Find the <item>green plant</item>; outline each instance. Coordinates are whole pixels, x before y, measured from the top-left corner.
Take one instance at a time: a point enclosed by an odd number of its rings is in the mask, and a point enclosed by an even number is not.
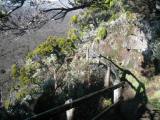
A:
[[[32,55],[39,54],[37,55],[41,54],[46,55],[44,54],[53,53],[54,52],[54,48],[57,46],[56,42],[56,38],[54,37],[48,37],[48,38],[45,43],[43,43],[36,48],[37,49],[32,52],[29,52],[27,57],[26,58],[26,62]]]
[[[105,28],[101,28],[98,32],[98,36],[104,39],[107,35],[106,32],[107,32]]]
[[[113,14],[109,20],[115,20],[117,16],[115,15],[117,14]]]
[[[39,98],[38,98],[34,107],[34,113],[38,114],[50,109],[58,106],[55,98],[55,95],[50,92],[49,90],[45,90]]]
[[[78,20],[78,18],[75,14],[70,20],[69,24],[72,24],[73,22]]]
[[[9,100],[6,100],[5,105],[6,110],[7,109],[10,103]]]
[[[73,39],[75,38],[76,42],[78,42],[79,39],[78,38],[75,34],[73,38],[73,35],[71,36],[71,40],[65,37],[61,37],[57,39],[57,41],[56,42],[58,46],[61,48],[60,54],[61,53],[64,54],[65,51],[67,51],[68,54],[69,52],[74,52],[75,51],[75,46],[74,43],[71,41]]]
[[[17,67],[17,64],[14,64],[12,68],[12,70],[10,74],[10,77],[13,77],[13,80],[16,80],[19,74]]]
[[[99,39],[96,39],[96,43],[99,43]]]
[[[86,13],[82,16],[87,17],[87,13]]]
[[[79,39],[77,35],[72,35],[71,38],[71,40],[75,40],[77,44],[79,41]]]

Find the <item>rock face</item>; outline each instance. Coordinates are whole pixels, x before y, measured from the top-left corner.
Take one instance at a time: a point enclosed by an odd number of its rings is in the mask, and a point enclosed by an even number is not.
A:
[[[123,43],[123,47],[127,47],[125,48],[133,50],[139,50],[137,51],[144,49],[144,50],[147,49],[147,43],[148,42],[144,41],[138,37],[133,35],[130,35],[126,37]]]

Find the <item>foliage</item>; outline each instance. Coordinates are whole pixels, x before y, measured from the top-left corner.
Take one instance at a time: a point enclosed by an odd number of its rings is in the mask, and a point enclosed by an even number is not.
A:
[[[68,34],[68,38],[72,37],[71,36],[71,29],[69,29]]]
[[[75,46],[73,42],[69,39],[65,37],[62,37],[58,38],[56,42],[57,44],[61,49],[60,53],[62,54],[63,53],[66,55],[71,52],[74,52],[75,50]],[[67,51],[67,54],[64,52]]]
[[[50,78],[47,78],[42,86],[42,88],[44,91],[49,90],[51,93],[55,92],[56,86],[56,80],[52,79],[54,78],[48,77]]]
[[[43,43],[36,48],[37,49],[32,52],[29,52],[27,58],[26,56],[26,61],[32,56],[36,54],[39,54],[37,55],[41,54],[46,55],[48,53],[53,53],[54,51],[54,47],[56,47],[56,38],[54,37],[48,37],[48,38],[45,43]]]
[[[117,14],[113,14],[110,19],[111,20],[115,20],[117,16],[115,15]]]
[[[77,21],[78,19],[79,18],[75,15],[69,20],[72,20],[68,23],[71,24],[72,24],[72,23]]]
[[[6,100],[5,104],[5,108],[8,108],[9,104],[10,104],[9,100]]]
[[[33,112],[33,106],[34,100],[30,97],[32,96],[26,96],[26,98],[22,100],[18,100],[18,99],[14,101],[14,104],[10,105],[12,104],[10,104],[6,106],[7,110],[7,113],[3,114],[1,119],[4,120],[12,120],[10,119],[15,120],[20,120],[30,117],[34,115]],[[9,100],[8,101],[9,103]]]
[[[57,107],[57,104],[54,98],[54,95],[49,92],[51,91],[47,90],[45,91],[44,91],[42,95],[38,98],[34,107],[34,110],[35,114],[41,113],[52,108]]]
[[[12,68],[12,72],[10,73],[10,77],[13,77],[13,80],[16,80],[18,76],[19,72],[18,74],[17,64],[14,64]]]
[[[99,43],[99,39],[97,37],[96,42],[97,43]]]
[[[103,39],[107,36],[106,31],[106,29],[105,28],[101,28],[98,32],[98,36],[102,38]]]
[[[79,39],[77,35],[72,35],[71,38],[71,40],[75,42],[76,43],[80,42],[79,41]]]

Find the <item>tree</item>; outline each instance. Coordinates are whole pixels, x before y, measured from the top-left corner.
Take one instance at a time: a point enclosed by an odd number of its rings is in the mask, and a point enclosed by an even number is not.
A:
[[[45,25],[48,21],[53,20],[59,20],[59,19],[63,20],[68,12],[75,10],[91,7],[100,7],[105,4],[105,5],[110,4],[112,0],[75,0],[72,2],[69,0],[68,0],[68,4],[72,6],[73,7],[69,7],[63,4],[63,2],[61,2],[61,0],[58,1],[64,6],[61,6],[50,1],[32,0],[13,0],[5,1],[3,0],[0,4],[1,5],[0,10],[0,33],[11,34],[16,36],[18,35],[22,35],[30,31],[34,31],[40,28]]]

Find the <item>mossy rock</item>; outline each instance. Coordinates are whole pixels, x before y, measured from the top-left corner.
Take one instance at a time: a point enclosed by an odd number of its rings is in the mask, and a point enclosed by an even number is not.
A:
[[[105,28],[101,28],[98,32],[98,37],[103,38],[101,39],[105,39],[107,35],[107,32]]]

